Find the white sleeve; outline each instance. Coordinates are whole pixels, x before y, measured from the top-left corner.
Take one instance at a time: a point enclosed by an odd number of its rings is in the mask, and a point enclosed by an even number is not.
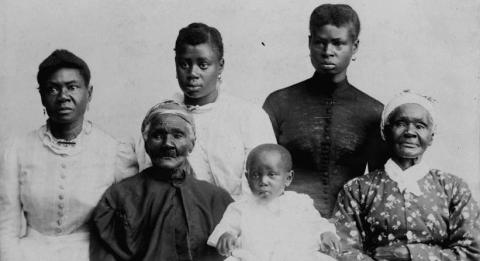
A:
[[[241,223],[241,210],[239,207],[239,202],[232,202],[227,208],[221,220],[217,225],[212,233],[209,237],[207,243],[210,246],[216,247],[219,239],[224,233],[228,232],[238,237],[240,235],[241,229],[240,225]]]
[[[140,172],[149,167],[152,166],[151,160],[145,149],[145,142],[144,142],[142,134],[140,133],[139,137],[133,142],[135,142],[134,146],[134,150],[138,164],[138,172]]]
[[[244,171],[245,173],[245,167],[247,157],[250,151],[255,147],[259,145],[267,143],[271,143],[275,144],[277,143],[276,139],[271,122],[267,114],[263,109],[254,107],[256,108],[250,110],[250,113],[246,113],[245,123],[242,130],[244,139],[245,150],[245,154]],[[242,195],[251,195],[252,193],[249,187],[248,182],[245,175],[242,175]]]
[[[20,188],[19,173],[20,169],[17,154],[17,149],[16,142],[9,140],[1,152],[0,165],[0,261],[12,261],[20,260],[19,257],[20,253],[19,244],[22,228],[23,214],[20,201]]]
[[[139,165],[135,151],[135,141],[132,137],[131,139],[127,139],[119,141],[117,145],[116,157],[115,162],[115,181],[117,182],[123,180],[123,179],[134,175],[139,172]]]
[[[246,116],[245,123],[243,130],[245,138],[245,143],[246,155],[255,147],[261,144],[270,143],[277,143],[276,139],[271,122],[267,114],[263,109],[254,107]]]
[[[321,239],[320,235],[325,232],[331,232],[336,235],[336,229],[334,224],[327,219],[322,217],[319,213],[315,208],[313,204],[313,200],[308,196],[308,202],[303,208],[303,215],[305,219],[305,223],[308,227],[310,231],[315,234],[314,236],[317,240],[319,246],[321,243]]]

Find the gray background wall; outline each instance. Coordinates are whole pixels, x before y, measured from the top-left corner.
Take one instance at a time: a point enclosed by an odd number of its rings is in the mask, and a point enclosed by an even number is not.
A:
[[[112,0],[92,1],[41,0],[37,1],[0,0],[0,138],[37,128],[45,121],[35,79],[38,64],[56,48],[66,48],[84,58],[91,67],[94,92],[88,117],[113,135],[119,137],[137,135],[141,121],[147,109],[160,100],[169,97],[178,90],[175,74],[173,45],[179,29],[194,21],[201,21],[218,28],[224,37],[226,66],[223,76],[224,82],[222,88],[226,91],[256,103],[261,104],[268,93],[307,78],[313,73],[307,45],[309,15],[314,8],[325,1],[304,0],[300,1],[286,0],[265,1],[251,0],[212,0],[198,1],[172,0],[118,1]],[[473,0],[404,0],[400,1],[371,0],[367,1],[334,1],[350,3],[359,14],[362,24],[359,52],[348,73],[350,82],[373,97],[385,102],[401,90],[409,88],[434,97],[438,101],[439,127],[434,143],[427,156],[431,166],[451,172],[466,179],[477,195],[480,195],[478,91],[480,80],[480,2]]]

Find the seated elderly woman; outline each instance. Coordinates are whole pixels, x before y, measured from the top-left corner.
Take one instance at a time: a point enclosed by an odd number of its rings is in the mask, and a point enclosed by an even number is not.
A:
[[[187,157],[194,147],[195,131],[193,119],[184,106],[172,101],[167,101],[154,106],[148,113],[142,124],[142,130],[146,151],[152,160],[153,165],[136,175],[110,187],[102,198],[93,215],[93,240],[91,246],[91,260],[216,260],[218,256],[215,249],[206,245],[208,237],[222,217],[226,208],[233,200],[226,191],[205,181],[196,180]]]
[[[424,97],[410,92],[404,92],[394,98],[385,108],[382,115],[381,133],[391,150],[391,157],[385,165],[385,170],[378,170],[352,180],[345,185],[337,200],[335,216],[337,220],[337,230],[347,248],[339,259],[346,260],[480,260],[480,234],[479,209],[466,184],[458,177],[429,167],[422,159],[423,154],[432,142],[435,129],[435,116],[431,102]]]

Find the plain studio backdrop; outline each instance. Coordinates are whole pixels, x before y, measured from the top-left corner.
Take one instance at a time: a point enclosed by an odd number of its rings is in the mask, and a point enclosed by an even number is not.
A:
[[[302,0],[284,0],[260,1],[256,0],[164,1],[123,1],[107,0],[68,1],[62,0],[38,1],[0,0],[0,137],[27,132],[44,124],[45,118],[37,89],[36,76],[39,63],[58,47],[68,49],[84,59],[92,70],[93,98],[87,117],[115,137],[139,136],[141,121],[149,107],[179,91],[175,75],[173,46],[179,29],[193,22],[203,22],[219,29],[223,37],[226,63],[223,78],[222,90],[261,105],[269,93],[310,77],[314,71],[310,63],[308,47],[308,24],[311,11],[324,1]],[[410,89],[436,98],[439,127],[432,146],[426,156],[431,166],[456,174],[466,180],[476,195],[480,195],[479,111],[480,51],[480,2],[473,0],[458,1],[452,0],[408,0],[398,1],[370,0],[348,2],[359,14],[362,26],[357,60],[349,66],[348,79],[353,85],[384,103],[401,90]]]

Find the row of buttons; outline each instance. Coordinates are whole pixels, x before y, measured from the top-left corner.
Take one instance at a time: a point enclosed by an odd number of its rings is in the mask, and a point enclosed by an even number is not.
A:
[[[58,198],[59,202],[57,206],[58,206],[57,216],[58,216],[57,222],[57,227],[55,230],[56,233],[59,234],[63,232],[63,230],[61,227],[63,223],[64,212],[64,208],[65,206],[64,201],[65,197],[63,193],[65,187],[64,183],[66,178],[66,175],[63,171],[60,175],[61,181],[60,179],[61,182],[58,187],[60,191],[58,195]],[[67,163],[61,163],[60,166],[64,171],[67,167]]]
[[[333,108],[332,107],[335,103],[334,99],[330,99],[325,102],[326,106],[327,104],[326,111],[325,124],[323,128],[324,132],[323,136],[324,140],[320,145],[321,150],[320,161],[320,167],[319,171],[321,172],[321,181],[324,186],[324,190],[322,192],[324,200],[328,198],[329,190],[328,192],[329,176],[329,172],[331,144],[331,139],[330,135],[331,127],[330,129]]]

